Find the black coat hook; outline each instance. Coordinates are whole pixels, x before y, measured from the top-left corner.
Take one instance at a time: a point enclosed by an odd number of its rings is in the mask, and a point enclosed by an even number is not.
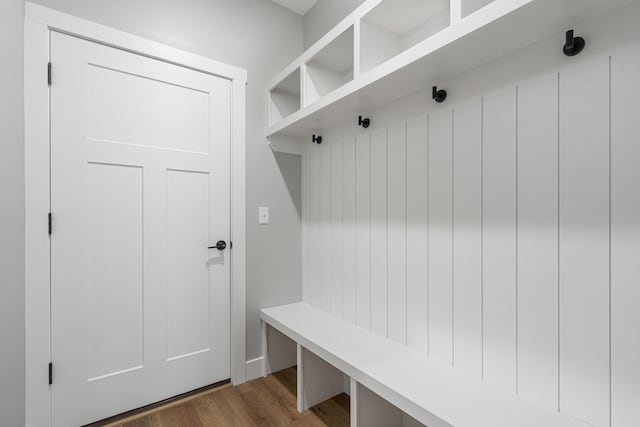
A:
[[[319,135],[317,136],[314,134],[312,138],[312,142],[316,144],[321,144],[322,142],[322,136]]]
[[[359,116],[358,123],[359,126],[361,126],[366,129],[367,128],[370,126],[370,119],[368,118],[364,118],[361,116]]]
[[[574,37],[574,30],[570,30],[566,32],[566,41],[564,46],[563,51],[566,56],[574,56],[580,53],[584,48],[586,44],[585,40],[581,37]]]
[[[433,86],[432,91],[432,98],[435,102],[440,103],[444,102],[447,97],[447,91],[443,89],[437,90],[437,86]]]

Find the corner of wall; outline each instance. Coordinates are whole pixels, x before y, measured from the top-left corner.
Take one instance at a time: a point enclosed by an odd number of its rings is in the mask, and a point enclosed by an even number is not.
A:
[[[0,5],[0,86],[0,137],[0,198],[2,205],[0,212],[0,234],[2,238],[0,246],[0,341],[3,349],[0,355],[0,424],[14,426],[24,425],[25,391],[24,371],[25,367],[24,339],[25,312],[24,261],[24,141],[23,90],[24,68],[23,64],[24,48],[24,0],[3,0]]]

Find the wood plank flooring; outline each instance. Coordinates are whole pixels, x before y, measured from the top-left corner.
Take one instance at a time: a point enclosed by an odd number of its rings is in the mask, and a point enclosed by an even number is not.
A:
[[[301,414],[296,411],[296,368],[292,368],[235,387],[225,386],[208,391],[189,399],[173,403],[165,407],[160,407],[124,420],[109,424],[103,427],[200,427],[216,426],[228,427],[279,426],[341,427],[349,425],[349,398],[345,393],[320,404]]]

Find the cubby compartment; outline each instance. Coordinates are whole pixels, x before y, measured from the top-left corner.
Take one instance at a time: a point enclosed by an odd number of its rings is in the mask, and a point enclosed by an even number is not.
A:
[[[383,63],[449,26],[450,22],[450,0],[384,0],[361,19],[361,25],[360,66],[363,73],[368,71]]]
[[[462,8],[462,16],[463,18],[481,9],[496,0],[462,0],[461,4]]]
[[[297,365],[298,353],[296,342],[292,340],[277,330],[262,322],[263,358],[263,369],[264,375],[268,375],[272,373],[281,371],[293,367]]]
[[[351,378],[351,427],[385,427],[389,426],[408,427],[427,427],[366,387]],[[432,416],[433,420],[431,425],[441,427],[453,427],[436,416]]]
[[[308,105],[339,88],[350,81],[354,79],[354,30],[352,26],[323,48],[306,63],[304,105]]]
[[[287,384],[296,396],[296,409],[301,413],[316,406],[321,411],[329,405],[339,404],[343,409],[334,415],[335,421],[342,421],[341,425],[349,419],[351,407],[349,397],[351,390],[350,378],[338,369],[273,327],[262,321],[263,369],[263,375],[267,376],[274,374],[280,378],[285,378]],[[295,380],[291,382],[291,372],[295,368]]]
[[[297,375],[297,408],[300,413],[316,405],[349,391],[350,383],[350,379],[339,370],[302,346],[298,344]]]
[[[269,91],[269,121],[270,125],[275,123],[287,117],[300,109],[301,105],[301,87],[300,80],[301,76],[299,67],[297,69],[282,80]]]

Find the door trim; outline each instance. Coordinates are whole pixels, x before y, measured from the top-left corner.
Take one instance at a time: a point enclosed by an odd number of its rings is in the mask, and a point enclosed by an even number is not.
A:
[[[26,1],[25,8],[25,69],[24,90],[25,112],[25,251],[26,261],[25,270],[26,374],[26,426],[51,426],[51,389],[48,383],[48,365],[51,360],[50,297],[50,245],[47,223],[47,215],[50,209],[50,94],[47,82],[47,64],[50,59],[50,32],[56,31],[148,57],[228,79],[232,84],[231,163],[231,240],[234,244],[231,254],[231,299],[230,303],[231,379],[235,385],[245,382],[246,345],[245,340],[246,234],[245,225],[245,98],[247,74],[245,70],[177,49],[41,6]],[[53,69],[53,84],[55,84],[55,63]]]

